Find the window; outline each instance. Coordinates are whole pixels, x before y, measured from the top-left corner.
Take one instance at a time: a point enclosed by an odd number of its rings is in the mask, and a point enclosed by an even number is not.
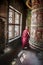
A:
[[[16,10],[12,7],[10,5],[9,10],[9,14],[8,27],[8,40],[10,40],[14,39],[19,36],[21,35],[21,25],[22,27],[21,22],[21,13]]]

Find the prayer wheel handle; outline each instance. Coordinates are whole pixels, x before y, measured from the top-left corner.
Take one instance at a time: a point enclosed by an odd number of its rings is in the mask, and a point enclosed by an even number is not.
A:
[[[31,4],[29,1],[31,0],[27,0],[26,3],[27,7],[31,9],[32,11],[32,7],[30,6]]]

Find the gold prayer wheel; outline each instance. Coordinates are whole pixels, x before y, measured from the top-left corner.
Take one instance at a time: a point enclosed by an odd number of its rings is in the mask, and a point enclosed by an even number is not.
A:
[[[43,50],[43,0],[30,0],[32,1],[28,0],[26,1],[26,5],[31,9],[31,24],[30,35],[30,39],[29,41],[30,47],[37,49],[35,48],[42,50]],[[30,5],[31,5],[31,6],[30,7]]]

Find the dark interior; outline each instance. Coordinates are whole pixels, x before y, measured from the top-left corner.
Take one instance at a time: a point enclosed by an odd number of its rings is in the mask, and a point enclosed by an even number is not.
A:
[[[26,0],[0,0],[0,65],[43,65],[43,44],[42,44],[42,50],[39,49],[33,49],[30,47],[26,49],[22,49],[22,42],[21,42],[21,37],[24,29],[25,29],[26,24],[27,26],[29,26],[29,29],[31,26],[30,26],[31,25],[31,10],[27,7],[27,5],[26,5]],[[9,9],[14,10],[16,12],[16,10],[20,12],[19,14],[21,15],[22,14],[22,28],[21,28],[21,33],[19,31],[20,35],[17,37],[9,39],[9,25],[11,25],[9,22]],[[22,64],[22,59],[21,59],[21,61],[20,61],[20,58],[23,58],[23,53],[24,53],[24,56],[26,55],[27,58],[25,58],[25,60],[24,59]],[[11,63],[14,61],[14,64]],[[20,23],[16,25],[19,25],[20,24],[21,25]],[[31,0],[30,0],[30,3],[31,3]],[[13,9],[16,9],[16,10]],[[14,25],[14,24],[11,24]],[[13,29],[14,30],[14,28]],[[32,6],[32,5],[31,5]],[[10,7],[11,6],[11,7]],[[42,16],[43,17],[43,16]],[[20,20],[21,21],[21,20]],[[27,22],[26,22],[27,21]],[[43,25],[42,25],[43,26]],[[43,27],[42,27],[43,28]],[[42,30],[43,30],[43,29]],[[22,53],[21,53],[22,52]],[[21,53],[21,54],[20,53]],[[20,55],[19,55],[20,54]]]

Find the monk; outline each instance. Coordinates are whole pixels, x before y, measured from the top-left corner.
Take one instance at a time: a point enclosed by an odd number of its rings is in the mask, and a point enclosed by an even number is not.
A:
[[[22,34],[22,48],[30,46],[29,45],[29,36],[30,38],[29,33],[30,35],[29,31],[29,27],[26,26],[25,29]]]

